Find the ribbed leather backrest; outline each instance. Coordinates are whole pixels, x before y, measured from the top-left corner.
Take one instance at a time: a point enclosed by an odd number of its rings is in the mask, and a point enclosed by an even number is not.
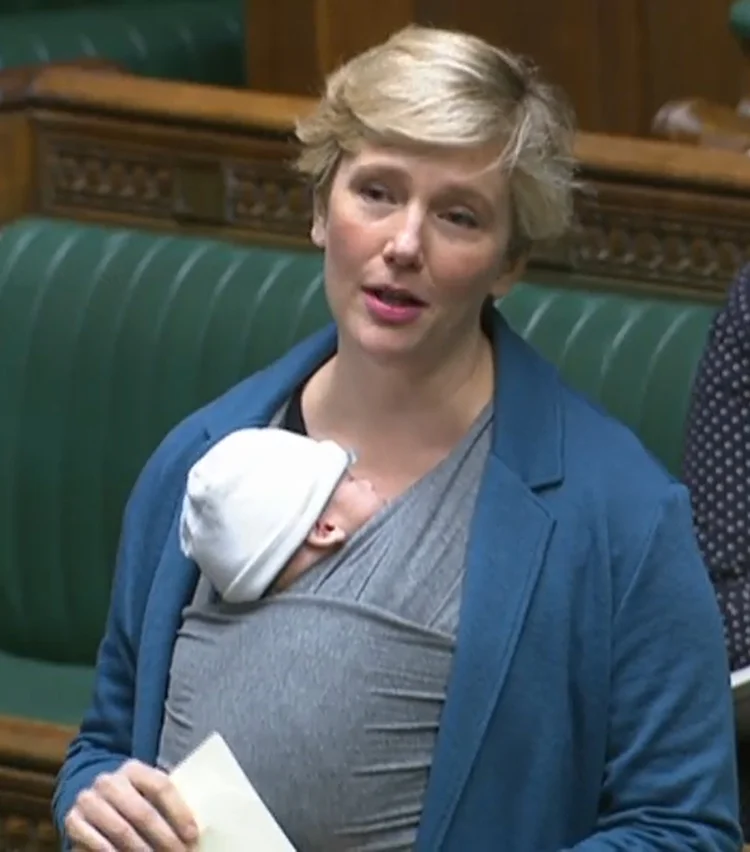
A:
[[[15,223],[0,231],[0,649],[42,659],[86,663],[93,661],[107,610],[111,572],[124,502],[142,465],[168,429],[189,412],[281,354],[328,319],[322,288],[319,254],[234,246],[218,242],[33,219]],[[652,448],[676,468],[686,400],[711,309],[699,306],[521,284],[502,305],[512,324],[562,367],[564,375],[642,433]]]
[[[1,0],[0,5],[0,14],[26,14],[40,11],[65,10],[82,7],[88,7],[135,4],[143,5],[144,0]],[[175,2],[175,0],[152,0],[153,5],[162,5],[166,3]],[[216,2],[216,0],[202,0],[207,3]]]
[[[97,3],[101,3],[120,2],[120,0],[4,0],[0,5],[0,14],[22,14],[39,11],[67,9],[90,5]]]
[[[312,253],[287,254],[224,244],[28,219],[8,227],[0,234],[0,636],[0,649],[50,660],[92,662],[107,608],[112,563],[124,501],[141,467],[164,433],[189,412],[275,357],[323,323],[327,315],[320,291],[320,260]]]
[[[551,289],[542,285],[526,284],[513,290],[502,304],[504,314],[521,335],[558,366],[567,380],[633,429],[645,444],[676,476],[679,472],[683,446],[683,432],[694,377],[715,309],[712,305],[656,298],[643,298],[583,289]]]
[[[151,77],[241,87],[245,81],[243,0],[162,0],[154,3],[123,3],[14,15],[0,16],[0,69],[27,64],[71,60],[83,57],[99,57],[113,61],[135,74]]]

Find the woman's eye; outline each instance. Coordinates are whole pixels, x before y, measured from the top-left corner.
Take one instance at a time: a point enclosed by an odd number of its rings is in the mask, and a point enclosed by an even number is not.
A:
[[[478,221],[474,214],[467,210],[451,210],[444,214],[443,218],[450,223],[459,227],[470,229],[474,229],[478,227]]]
[[[391,198],[390,194],[384,186],[376,184],[365,184],[360,189],[360,195],[367,200],[377,203],[389,202]]]

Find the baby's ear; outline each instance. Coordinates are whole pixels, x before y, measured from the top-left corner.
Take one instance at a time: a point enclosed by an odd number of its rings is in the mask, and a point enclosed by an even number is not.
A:
[[[342,545],[346,539],[346,533],[343,528],[324,519],[319,519],[310,531],[307,537],[307,542],[311,547],[319,549],[330,549]]]

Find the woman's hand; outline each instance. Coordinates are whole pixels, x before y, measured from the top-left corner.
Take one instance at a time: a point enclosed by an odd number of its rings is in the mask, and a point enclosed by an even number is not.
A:
[[[186,852],[198,839],[198,829],[190,811],[167,775],[161,771],[135,760],[129,760],[115,772],[98,775],[92,787],[80,792],[73,807],[65,817],[65,831],[74,849],[83,852],[132,852],[154,850],[169,852]]]

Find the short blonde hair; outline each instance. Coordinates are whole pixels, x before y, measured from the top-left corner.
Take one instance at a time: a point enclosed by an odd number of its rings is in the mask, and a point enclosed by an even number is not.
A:
[[[509,175],[513,225],[508,254],[521,255],[535,242],[559,237],[570,227],[573,211],[574,163],[572,153],[574,121],[566,102],[552,87],[540,80],[534,67],[524,59],[468,34],[412,25],[400,31],[381,44],[358,55],[329,76],[322,97],[313,113],[298,122],[297,135],[303,148],[296,167],[311,178],[317,197],[325,201],[336,169],[344,153],[355,153],[365,144],[454,147],[480,146],[498,142],[504,149],[498,163]]]

